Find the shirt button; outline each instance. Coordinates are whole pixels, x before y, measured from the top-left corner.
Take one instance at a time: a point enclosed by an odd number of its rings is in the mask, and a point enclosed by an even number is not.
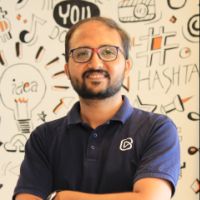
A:
[[[93,133],[93,137],[96,138],[98,137],[98,134],[97,133]]]
[[[89,147],[93,150],[95,150],[95,146],[93,145],[92,145]]]

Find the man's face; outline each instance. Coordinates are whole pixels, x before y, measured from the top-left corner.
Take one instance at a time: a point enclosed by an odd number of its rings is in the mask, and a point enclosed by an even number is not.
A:
[[[96,52],[94,52],[91,58],[88,62],[83,63],[79,63],[75,62],[71,55],[69,58],[69,60],[65,67],[66,72],[71,81],[73,87],[80,97],[87,99],[103,99],[114,95],[120,91],[124,78],[128,73],[130,69],[130,61],[125,59],[123,54],[119,51],[116,59],[112,61],[107,62],[100,59]],[[102,23],[97,21],[91,21],[81,25],[73,34],[70,41],[70,49],[74,49],[76,48],[83,47],[98,48],[105,45],[109,45],[116,46],[123,50],[121,43],[121,39],[119,34],[117,31],[106,26]]]

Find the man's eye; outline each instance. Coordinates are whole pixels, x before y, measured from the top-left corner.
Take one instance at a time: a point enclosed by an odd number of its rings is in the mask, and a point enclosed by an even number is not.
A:
[[[83,57],[88,56],[88,52],[86,51],[79,51],[81,52],[77,52],[76,56],[79,57]]]
[[[105,55],[113,55],[114,54],[112,50],[108,49],[104,49],[106,50],[102,51],[102,54]]]
[[[110,49],[106,49],[105,52],[107,54],[113,54],[113,51],[109,50]]]

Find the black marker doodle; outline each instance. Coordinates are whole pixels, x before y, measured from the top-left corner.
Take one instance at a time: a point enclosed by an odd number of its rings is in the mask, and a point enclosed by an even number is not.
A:
[[[67,30],[61,30],[61,28],[57,26],[54,26],[54,27],[51,32],[49,36],[49,38],[53,40],[57,38],[58,38],[58,41],[62,43],[64,43],[66,34],[67,32]]]
[[[36,62],[40,62],[45,52],[45,48],[42,46],[40,46],[36,54],[35,59]]]
[[[60,71],[52,75],[53,80],[55,78],[57,78],[61,76],[66,76],[66,74],[64,70],[62,71]]]
[[[200,19],[200,14],[196,14],[192,16],[191,16],[187,23],[187,27],[182,27],[182,33],[185,39],[190,42],[195,43],[199,42],[200,34],[200,24],[199,17]]]
[[[3,65],[4,65],[4,61],[2,57],[2,52],[0,50],[0,64]]]
[[[149,21],[155,18],[156,16],[155,0],[139,1],[139,2],[136,0],[124,0],[120,2],[118,6],[118,13],[119,19],[120,21],[125,23],[130,22],[136,22]]]
[[[177,19],[174,15],[170,18],[170,20],[169,21],[173,23],[176,23]]]
[[[184,64],[186,65],[181,65],[174,67],[167,67],[161,70],[152,70],[154,69],[145,70],[145,73],[141,70],[138,71],[137,80],[137,85],[138,91],[143,89],[148,90],[152,90],[158,87],[164,90],[165,93],[168,93],[173,87],[174,86],[186,85],[190,83],[191,83],[191,81],[195,79],[199,82],[199,75],[200,77],[199,70],[199,65],[195,64]]]
[[[22,8],[27,4],[29,0],[17,0],[16,5],[16,9],[18,10]]]
[[[182,59],[190,57],[191,53],[191,49],[188,47],[183,47],[182,49],[181,47],[179,54],[180,58],[182,58]]]
[[[148,103],[143,103],[138,95],[137,94],[137,99],[135,100],[134,105],[137,105],[135,106],[143,110],[151,112],[155,112],[156,108],[157,110],[157,105],[153,104],[148,104],[150,103],[146,104]]]
[[[187,26],[189,34],[193,37],[199,38],[200,34],[200,27],[199,22],[200,24],[199,20],[200,14],[197,14],[193,16],[189,19]]]
[[[200,121],[200,113],[195,112],[192,112],[188,113],[188,119],[192,120],[193,121]]]
[[[20,152],[24,152],[25,150],[25,146],[27,139],[27,137],[23,134],[17,134],[13,136],[10,140],[10,141],[5,143],[4,145],[4,149],[9,152],[15,152],[19,151]]]
[[[20,42],[16,42],[15,47],[16,51],[16,55],[18,58],[22,58],[22,46]]]
[[[187,1],[188,0],[167,0],[168,6],[172,9],[180,9],[184,7],[186,5]]]
[[[137,53],[137,56],[138,58],[143,57],[147,57],[147,67],[151,66],[152,64],[153,57],[155,54],[159,54],[160,56],[159,63],[160,65],[164,65],[166,61],[166,52],[170,50],[178,48],[179,45],[177,44],[167,44],[167,41],[169,37],[173,37],[176,36],[176,32],[165,32],[164,27],[160,27],[159,29],[159,33],[157,34],[154,33],[154,28],[149,28],[148,35],[140,37],[140,40],[147,40],[147,51]]]
[[[31,120],[27,118],[28,119],[18,119],[17,122],[18,127],[19,131],[23,134],[29,134],[30,132],[31,127],[30,123],[31,125]],[[23,100],[19,103],[21,103],[25,100]],[[28,113],[24,114],[27,115],[28,115]],[[28,102],[23,102],[26,103]]]
[[[181,169],[187,168],[186,167],[186,162],[183,162],[182,166],[181,164]]]
[[[58,57],[55,58],[46,64],[45,67],[46,68],[50,67],[51,65],[58,62],[60,58]]]
[[[54,19],[58,25],[65,28],[69,28],[73,25],[79,21],[83,19],[92,17],[93,16],[100,16],[100,11],[98,7],[94,4],[90,2],[85,1],[73,0],[69,0],[67,1],[63,1],[57,4],[54,9],[53,14]]]
[[[194,147],[196,146],[192,146],[188,148],[188,153],[191,155],[193,155],[200,151],[200,148]]]
[[[192,189],[196,194],[200,192],[200,182],[198,178],[192,183],[191,187]]]
[[[56,86],[52,86],[52,90],[61,91],[69,89],[69,86],[65,86],[55,85]]]
[[[0,49],[0,64],[3,65],[7,65],[7,62],[4,56],[3,50],[2,52]]]
[[[11,32],[11,26],[9,20],[6,18],[4,17],[7,15],[7,11],[3,11],[1,7],[0,8],[0,41],[4,42],[5,43],[6,41],[11,39],[12,37],[10,30]]]
[[[43,0],[43,3],[42,10],[46,9],[47,10],[52,10],[54,6],[54,0]]]
[[[40,120],[43,120],[41,121],[46,122],[47,113],[46,115],[44,111],[40,112],[42,113],[37,114]]]
[[[171,113],[169,112],[175,111],[175,110],[179,112],[183,112],[185,110],[184,106],[184,102],[185,103],[191,99],[193,97],[189,97],[187,98],[181,99],[180,95],[176,95],[172,102],[166,105],[161,105],[161,113],[166,114]]]
[[[180,168],[180,177],[182,177],[182,170],[186,168],[186,162],[183,162],[183,163]]]
[[[53,112],[54,114],[58,114],[62,109],[68,109],[72,103],[74,99],[73,97],[65,97],[61,98],[59,103],[54,107]]]
[[[3,184],[0,184],[0,190],[3,186]]]
[[[29,43],[31,45],[35,43],[37,39],[37,37],[36,33],[38,24],[43,25],[47,22],[46,21],[40,18],[35,15],[32,15],[32,19],[30,31],[26,30],[24,30],[20,33],[19,37],[22,42],[25,43]]]
[[[4,106],[13,112],[14,118],[16,121],[20,133],[25,134],[30,133],[32,111],[38,106],[43,99],[46,92],[46,85],[43,77],[39,70],[35,67],[29,64],[25,63],[18,63],[6,68],[2,75],[0,79],[0,88],[1,94],[0,98]],[[20,75],[23,74],[23,76]]]
[[[162,18],[162,13],[161,11],[158,15],[157,13],[157,17],[153,20],[146,23],[145,24],[145,25],[149,24],[153,24],[161,20]]]
[[[3,176],[6,176],[7,174],[11,174],[15,176],[19,176],[19,174],[21,163],[16,163],[18,164],[14,163],[16,162],[10,161],[6,163],[1,167],[3,171]]]

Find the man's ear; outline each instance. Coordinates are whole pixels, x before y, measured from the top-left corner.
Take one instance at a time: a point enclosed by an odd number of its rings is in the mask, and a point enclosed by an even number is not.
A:
[[[70,79],[69,71],[68,67],[68,63],[65,63],[64,68],[66,76],[67,74],[68,79]]]
[[[125,64],[125,77],[126,79],[129,75],[132,67],[132,61],[130,59],[126,59]]]

